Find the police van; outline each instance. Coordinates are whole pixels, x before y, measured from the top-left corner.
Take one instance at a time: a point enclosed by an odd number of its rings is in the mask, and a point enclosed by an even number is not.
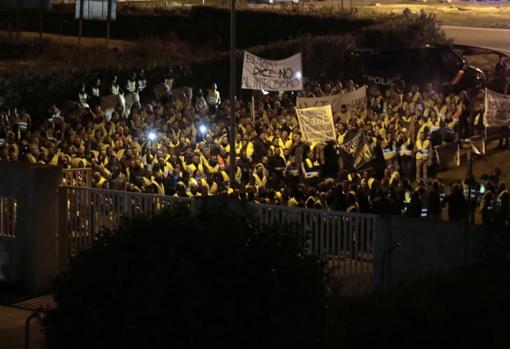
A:
[[[364,81],[370,84],[375,84],[383,87],[391,85],[397,75],[408,85],[413,84],[424,85],[429,82],[437,86],[451,87],[455,90],[470,89],[484,83],[486,78],[483,71],[468,64],[466,60],[449,46],[427,46],[420,48],[412,48],[393,50],[351,50],[346,53],[345,70],[348,74],[347,78]]]

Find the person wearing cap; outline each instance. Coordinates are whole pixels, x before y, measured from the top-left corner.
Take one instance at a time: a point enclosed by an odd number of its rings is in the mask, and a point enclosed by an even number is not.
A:
[[[98,77],[95,81],[93,85],[91,86],[90,95],[90,101],[93,106],[99,105],[102,95],[102,88],[101,79]]]
[[[146,78],[144,69],[140,69],[140,71],[138,75],[137,76],[137,90],[141,96],[146,89],[147,87],[147,78]]]
[[[216,115],[217,110],[221,103],[221,100],[220,93],[217,89],[217,87],[216,83],[212,83],[210,87],[207,91],[207,94],[206,101],[209,108],[209,114],[212,115]],[[230,102],[233,106],[235,103],[235,101],[231,101]]]
[[[121,93],[121,89],[119,83],[118,85],[118,80],[116,75],[114,75],[112,79],[111,83],[109,87],[109,91],[108,91],[110,95],[117,96]]]
[[[137,92],[137,77],[135,72],[134,71],[128,79],[127,78],[125,89],[128,93],[133,93]]]
[[[78,100],[81,105],[85,108],[89,108],[89,103],[88,105],[89,99],[89,95],[86,89],[86,87],[85,83],[83,83],[79,92],[78,93]]]

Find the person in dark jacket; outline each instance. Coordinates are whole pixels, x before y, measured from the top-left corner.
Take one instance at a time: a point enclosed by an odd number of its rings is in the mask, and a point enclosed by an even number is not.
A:
[[[384,174],[384,171],[386,163],[384,158],[384,154],[382,146],[383,141],[381,137],[379,137],[378,136],[376,145],[373,150],[373,159],[372,161],[374,173],[374,177],[379,180],[383,178]]]
[[[448,205],[448,217],[449,221],[454,222],[465,222],[467,219],[467,205],[465,197],[463,194],[462,187],[456,183],[452,187],[451,193],[445,197],[443,204]]]
[[[416,218],[420,218],[421,216],[423,205],[419,192],[415,190],[411,195],[411,198],[410,203],[406,212],[406,215],[409,217]]]
[[[328,141],[323,150],[324,158],[324,163],[322,169],[323,177],[328,178],[335,178],[338,176],[339,170],[338,155],[335,147],[335,143],[331,141]]]
[[[441,219],[442,210],[441,199],[441,192],[440,185],[438,181],[434,181],[428,195],[428,201],[427,206],[429,217],[432,219]]]

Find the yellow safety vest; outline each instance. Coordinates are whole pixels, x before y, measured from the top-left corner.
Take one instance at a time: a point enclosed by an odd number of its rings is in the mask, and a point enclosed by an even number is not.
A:
[[[416,159],[419,160],[424,160],[428,159],[429,155],[429,146],[430,142],[427,140],[426,140],[422,143],[419,139],[418,141],[417,139],[416,144],[418,151],[416,154]]]

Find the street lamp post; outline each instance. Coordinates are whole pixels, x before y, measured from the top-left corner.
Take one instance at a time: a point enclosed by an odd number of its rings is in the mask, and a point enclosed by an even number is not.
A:
[[[230,185],[232,189],[235,181],[236,164],[235,140],[236,127],[235,123],[236,99],[236,58],[235,54],[236,38],[236,11],[235,13],[236,0],[231,0],[230,27],[230,125],[229,132],[230,154],[230,167],[229,169]]]

